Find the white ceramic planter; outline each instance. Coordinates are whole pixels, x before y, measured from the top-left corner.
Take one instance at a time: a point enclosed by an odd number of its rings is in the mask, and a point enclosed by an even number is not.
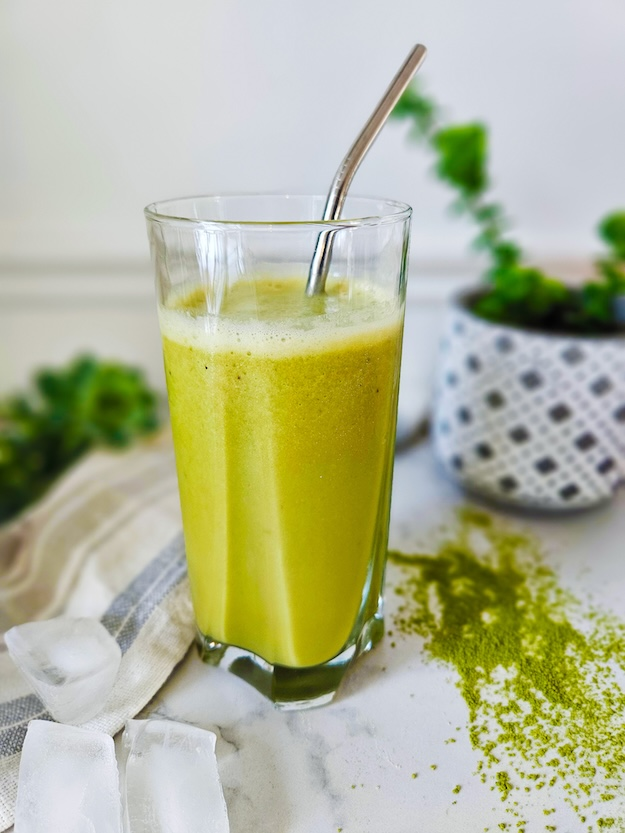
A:
[[[447,471],[465,487],[495,500],[524,507],[552,510],[582,509],[607,501],[625,480],[625,337],[578,337],[547,334],[489,323],[473,314],[467,306],[476,291],[461,293],[449,308],[439,360],[433,426],[436,454]]]

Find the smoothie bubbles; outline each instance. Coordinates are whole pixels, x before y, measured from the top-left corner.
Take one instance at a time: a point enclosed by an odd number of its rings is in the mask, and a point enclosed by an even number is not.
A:
[[[381,599],[388,530],[410,217],[408,205],[348,197],[339,221],[319,221],[326,200],[321,197],[195,197],[151,205],[146,213],[158,288],[158,304],[190,580],[201,652],[209,662],[221,661],[285,708],[329,702],[351,660],[374,644],[383,632]],[[305,292],[313,251],[323,231],[332,231],[332,255],[324,292],[309,297]]]

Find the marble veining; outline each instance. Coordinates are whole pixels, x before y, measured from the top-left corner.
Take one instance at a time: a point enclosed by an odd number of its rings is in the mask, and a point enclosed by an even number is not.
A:
[[[500,798],[475,775],[478,759],[468,739],[466,706],[455,685],[453,672],[426,660],[420,637],[394,634],[356,663],[333,704],[306,712],[281,713],[246,683],[222,669],[204,666],[192,650],[146,711],[156,715],[188,721],[217,732],[217,753],[233,833],[475,833],[499,830],[498,823],[512,820],[503,814]],[[625,617],[625,559],[621,558],[625,529],[624,498],[621,494],[609,508],[565,518],[518,516],[508,519],[534,531],[544,543],[549,562],[558,572],[565,586],[591,593],[602,603]],[[465,497],[441,475],[427,446],[401,457],[396,464],[391,544],[394,548],[425,549]],[[545,805],[524,806],[528,833],[545,830],[544,807],[558,801],[558,795],[544,795]],[[562,801],[558,802],[557,833],[578,833],[580,823]],[[397,599],[392,588],[401,579],[397,566],[389,564],[387,579],[387,607],[391,614]],[[393,630],[390,615],[386,627]]]
[[[478,755],[471,747],[467,729],[467,711],[451,670],[427,661],[420,636],[393,633],[353,666],[333,704],[305,712],[279,712],[255,690],[226,670],[202,664],[193,648],[143,713],[190,723],[216,732],[218,762],[233,833],[483,833],[484,829],[497,833],[501,822],[510,824],[509,833],[515,830],[513,819],[504,814],[500,796],[477,776]],[[543,542],[546,560],[557,572],[562,585],[625,618],[625,497],[621,493],[610,506],[568,517],[506,514],[507,521],[532,530]],[[441,474],[427,445],[401,456],[396,463],[390,546],[408,551],[429,551],[452,516],[454,508],[469,501]],[[527,820],[526,833],[544,833],[551,822],[559,833],[581,833],[579,820],[556,792],[545,792],[538,802],[535,793],[522,810]],[[392,631],[392,613],[398,600],[392,588],[402,579],[399,569],[391,562],[387,574],[387,630]],[[543,810],[557,806],[557,815],[544,817]]]

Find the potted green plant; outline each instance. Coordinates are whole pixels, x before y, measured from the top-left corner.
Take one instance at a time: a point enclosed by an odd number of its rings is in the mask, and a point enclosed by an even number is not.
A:
[[[117,362],[101,361],[89,356],[81,356],[65,366],[41,369],[36,374],[32,384],[24,393],[0,399],[0,526],[12,520],[42,495],[64,471],[90,449],[96,447],[122,448],[157,429],[161,421],[159,396],[148,384],[141,370]]]
[[[415,85],[404,94],[393,116],[411,122],[411,138],[426,145],[435,155],[435,174],[456,192],[454,210],[473,219],[478,231],[474,246],[485,254],[488,263],[481,284],[453,299],[450,305],[439,359],[433,419],[434,446],[440,462],[455,479],[470,489],[500,501],[533,508],[558,509],[584,508],[607,500],[625,480],[625,342],[620,314],[625,312],[625,211],[612,212],[599,223],[599,233],[606,247],[605,255],[596,261],[594,276],[581,285],[572,286],[527,263],[519,246],[511,237],[504,208],[490,198],[487,128],[481,123],[443,126],[438,106]]]

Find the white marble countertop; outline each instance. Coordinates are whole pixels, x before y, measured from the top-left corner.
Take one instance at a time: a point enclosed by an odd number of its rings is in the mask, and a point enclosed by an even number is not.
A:
[[[468,709],[455,683],[454,671],[428,660],[420,636],[394,634],[357,662],[332,705],[303,712],[279,712],[249,685],[223,669],[204,666],[193,649],[146,711],[214,730],[218,735],[217,754],[233,833],[438,833],[519,830],[516,820],[504,814],[500,794],[476,775],[478,756],[472,748],[467,728]],[[547,560],[565,587],[592,595],[605,607],[625,616],[625,496],[619,495],[611,505],[592,512],[566,517],[508,516],[510,522],[533,531],[543,543]],[[395,472],[391,545],[409,551],[428,546],[438,524],[452,518],[454,507],[467,502],[466,497],[440,473],[427,444],[398,457]],[[529,798],[521,808],[527,832],[551,830],[570,833],[587,829],[554,788]],[[401,576],[399,566],[389,564],[387,584],[389,591]],[[387,623],[390,627],[396,594],[387,592]],[[543,811],[556,807],[557,814],[545,816]],[[445,743],[453,733],[455,743]]]

